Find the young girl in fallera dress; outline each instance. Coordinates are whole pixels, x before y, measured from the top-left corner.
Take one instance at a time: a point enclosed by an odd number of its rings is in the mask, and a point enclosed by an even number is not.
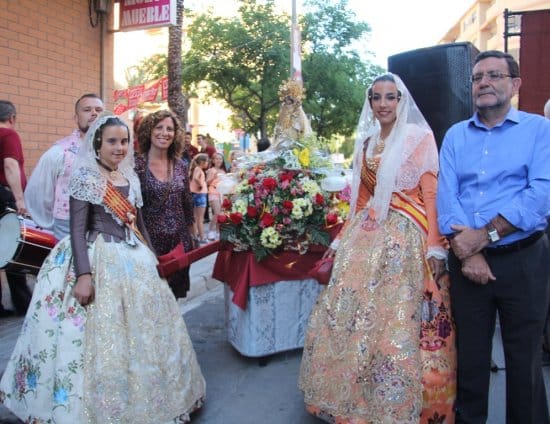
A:
[[[46,259],[38,275],[32,301],[16,345],[0,383],[0,401],[22,420],[29,423],[81,424],[86,423],[180,423],[189,421],[189,414],[202,405],[205,394],[205,384],[184,322],[175,299],[166,281],[158,276],[156,256],[149,247],[148,236],[141,217],[142,200],[139,181],[133,169],[133,148],[127,127],[116,115],[104,114],[93,123],[76,158],[70,180],[70,235],[60,241]]]
[[[305,339],[299,382],[308,411],[328,422],[340,424],[425,423],[454,424],[454,403],[456,387],[456,356],[449,298],[449,283],[443,269],[447,252],[437,226],[435,201],[438,167],[438,154],[432,132],[402,81],[395,74],[384,74],[376,79],[369,89],[358,127],[353,162],[352,198],[349,218],[336,241],[327,252],[327,256],[336,254],[331,279],[326,289],[321,293],[311,314]]]

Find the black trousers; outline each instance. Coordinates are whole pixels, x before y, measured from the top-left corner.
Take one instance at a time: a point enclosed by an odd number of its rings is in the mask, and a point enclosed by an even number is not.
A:
[[[506,411],[507,423],[528,424],[544,424],[550,422],[541,365],[541,344],[548,306],[550,277],[549,244],[546,234],[534,244],[519,251],[498,255],[487,254],[486,259],[497,280],[484,285],[476,284],[462,275],[460,261],[451,253],[449,257],[449,266],[451,277],[451,295],[453,314],[457,329],[457,349],[458,369],[457,379],[456,422],[469,424],[486,423],[488,412],[488,401],[492,344],[497,310],[499,315],[506,367]]]
[[[26,282],[26,278],[24,274],[13,272],[6,272],[7,279],[11,294],[11,298],[17,315],[23,315],[26,313],[32,297],[32,293],[28,286]],[[0,289],[0,304],[2,297],[2,292]]]
[[[11,299],[17,314],[22,316],[26,313],[32,297],[32,293],[27,285],[25,275],[20,273],[7,271],[6,275],[11,294]],[[4,213],[8,207],[14,209],[15,209],[15,200],[11,192],[0,186],[0,213]],[[1,301],[2,297],[2,292],[0,287],[0,309],[2,309]]]

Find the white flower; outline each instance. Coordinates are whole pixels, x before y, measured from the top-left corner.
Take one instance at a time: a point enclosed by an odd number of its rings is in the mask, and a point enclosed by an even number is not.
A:
[[[274,249],[281,245],[282,241],[281,237],[273,227],[266,227],[262,232],[260,236],[260,240],[263,246],[269,249]]]
[[[321,189],[317,183],[317,182],[308,179],[303,182],[303,188],[305,192],[312,196],[314,196],[322,191],[321,190]]]
[[[293,206],[293,208],[291,214],[294,219],[299,219],[303,218],[303,214],[304,216],[302,209],[298,204],[294,203]]]
[[[293,217],[299,219],[305,216],[310,216],[313,212],[313,207],[310,199],[306,198],[298,198],[293,200],[294,207],[292,213]]]
[[[242,199],[238,199],[234,202],[233,207],[233,211],[235,212],[239,212],[244,215],[246,214],[247,210],[247,202]]]
[[[236,186],[234,190],[235,193],[240,193],[248,191],[250,188],[249,183],[248,185],[248,180],[245,179],[236,185]]]

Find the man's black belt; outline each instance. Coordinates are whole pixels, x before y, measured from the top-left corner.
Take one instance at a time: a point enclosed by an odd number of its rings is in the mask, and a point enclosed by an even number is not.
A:
[[[544,235],[544,231],[536,231],[529,236],[525,238],[506,245],[501,245],[493,247],[489,247],[482,250],[489,255],[498,255],[507,254],[519,251],[534,244],[536,242]]]

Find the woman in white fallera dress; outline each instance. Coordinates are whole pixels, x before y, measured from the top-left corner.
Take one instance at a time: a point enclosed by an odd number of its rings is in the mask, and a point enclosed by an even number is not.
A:
[[[190,413],[201,406],[205,395],[205,382],[200,370],[192,344],[177,304],[166,281],[158,276],[155,255],[146,244],[148,240],[139,209],[142,205],[139,181],[133,170],[133,153],[127,126],[114,115],[104,114],[94,122],[76,159],[70,183],[71,205],[71,235],[60,241],[45,261],[38,275],[32,301],[24,322],[21,334],[0,383],[0,400],[23,421],[30,423],[143,423],[188,422]]]

